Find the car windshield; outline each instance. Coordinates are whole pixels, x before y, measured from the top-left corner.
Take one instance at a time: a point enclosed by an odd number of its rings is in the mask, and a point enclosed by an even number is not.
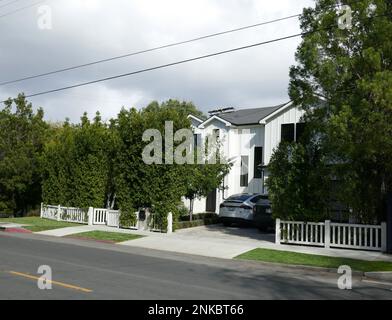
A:
[[[225,201],[229,202],[243,202],[247,200],[252,197],[252,195],[246,194],[241,194],[237,195],[234,195],[230,197]]]

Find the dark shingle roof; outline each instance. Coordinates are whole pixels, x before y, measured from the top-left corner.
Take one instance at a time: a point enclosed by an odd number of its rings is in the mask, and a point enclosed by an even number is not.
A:
[[[220,118],[229,122],[234,125],[250,125],[257,124],[263,119],[274,112],[287,104],[287,103],[276,106],[270,107],[266,107],[247,109],[237,110],[232,112],[215,114]]]

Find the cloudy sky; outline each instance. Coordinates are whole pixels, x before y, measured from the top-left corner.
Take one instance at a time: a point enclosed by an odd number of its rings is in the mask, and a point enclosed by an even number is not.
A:
[[[112,0],[49,0],[37,5],[38,0],[0,0],[0,82],[6,81],[98,60],[239,27],[300,13],[303,7],[315,5],[313,0]],[[163,101],[170,98],[192,101],[204,112],[221,106],[243,108],[266,106],[287,102],[288,73],[290,65],[294,64],[294,52],[301,39],[295,38],[246,50],[176,66],[69,90],[30,98],[34,106],[43,106],[48,120],[61,121],[67,117],[76,122],[85,110],[92,116],[98,109],[105,119],[115,116],[122,106],[141,108],[153,100]],[[0,86],[0,101],[22,92],[30,94],[173,62],[198,56],[286,36],[300,32],[298,18],[272,24],[123,59],[18,83]],[[42,30],[38,27],[39,9],[43,5],[48,5],[52,12],[52,30]]]

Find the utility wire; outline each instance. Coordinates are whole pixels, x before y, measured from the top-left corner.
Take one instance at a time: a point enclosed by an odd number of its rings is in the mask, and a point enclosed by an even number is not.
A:
[[[183,60],[148,68],[135,71],[118,75],[81,83],[50,90],[40,92],[26,95],[24,96],[27,98],[53,93],[70,89],[89,85],[102,82],[120,78],[127,77],[132,75],[139,74],[155,70],[169,67],[203,59],[221,55],[247,49],[264,45],[285,40],[305,35],[306,33],[297,34],[257,43],[249,45],[226,50],[213,53]],[[5,100],[1,102],[2,104],[8,100]]]
[[[316,32],[325,31],[332,29],[334,25],[316,30],[304,32],[270,40],[256,43],[227,50],[217,52],[192,58],[187,59],[174,62],[153,67],[143,69],[131,72],[95,80],[67,86],[54,89],[31,94],[25,95],[26,98],[38,96],[58,92],[88,85],[107,81],[130,76],[132,75],[139,74],[151,71],[165,68],[190,62],[221,55],[238,51],[252,48],[285,40],[298,37],[316,33]],[[370,19],[384,17],[388,15],[378,15],[370,18]],[[10,99],[8,99],[0,102],[1,103],[5,103]]]
[[[91,62],[74,66],[69,67],[47,72],[35,75],[23,77],[18,79],[0,82],[0,86],[2,86],[10,84],[24,81],[51,75],[81,68],[124,58],[167,48],[181,45],[206,39],[240,31],[261,26],[295,18],[300,16],[300,14],[297,14],[289,16],[259,23],[241,27],[220,32],[202,36],[187,40],[168,44],[143,50],[125,54]]]
[[[44,1],[37,2],[30,5],[25,6],[12,11],[6,13],[2,15],[0,15],[0,18],[2,18],[19,12],[24,10],[35,6],[43,3],[47,1],[48,0],[44,0]]]
[[[22,1],[20,0],[16,0],[12,1],[3,5],[0,6],[0,9],[7,6],[11,5],[17,2]]]

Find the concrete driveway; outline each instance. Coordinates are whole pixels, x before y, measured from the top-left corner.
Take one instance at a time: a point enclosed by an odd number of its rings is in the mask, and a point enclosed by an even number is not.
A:
[[[263,244],[268,244],[273,245],[274,238],[274,234],[270,234],[262,233],[256,229],[250,228],[224,227],[220,225],[212,225],[180,230],[170,235],[158,234],[152,234],[148,237],[121,243],[121,245],[127,245],[147,248],[152,249],[162,250],[221,258],[231,259],[240,254],[253,249],[259,247]]]
[[[180,236],[186,237],[211,238],[215,240],[221,239],[219,240],[242,241],[248,243],[258,241],[274,243],[275,239],[275,235],[272,233],[268,233],[262,232],[255,228],[245,227],[226,227],[220,224],[218,225],[204,226],[193,228],[178,230],[175,233]]]

